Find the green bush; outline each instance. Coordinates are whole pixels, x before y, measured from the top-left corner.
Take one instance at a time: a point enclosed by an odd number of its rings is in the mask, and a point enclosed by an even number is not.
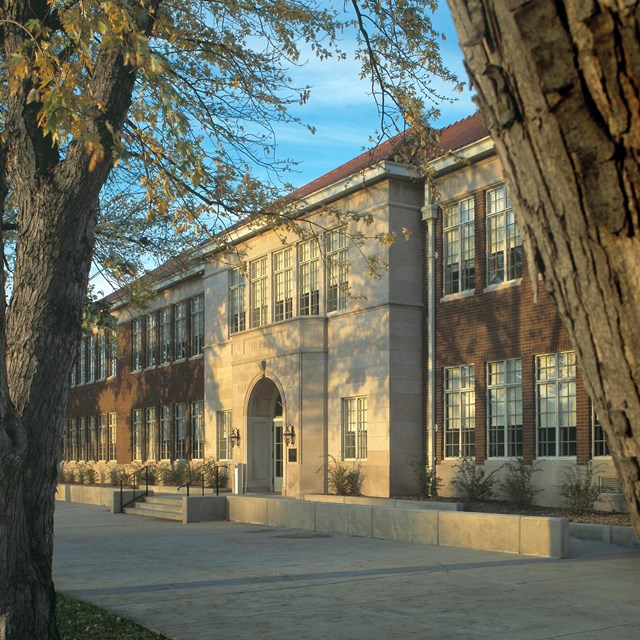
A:
[[[565,471],[565,479],[560,486],[560,493],[565,499],[565,504],[569,511],[578,514],[589,512],[594,510],[595,504],[600,494],[600,490],[597,480],[597,474],[590,460],[587,464],[577,465],[575,469],[569,469]]]
[[[515,462],[507,462],[504,466],[508,469],[508,474],[501,483],[500,488],[506,495],[508,500],[512,502],[517,508],[527,508],[533,505],[535,500],[535,496],[543,490],[534,487],[533,480],[533,474],[540,471],[536,466],[537,462],[529,463],[525,462],[522,458],[518,458]]]
[[[98,474],[97,472],[90,463],[84,463],[82,462],[77,465],[77,478],[78,484],[96,484],[98,479]]]
[[[495,475],[500,469],[496,469],[488,474],[483,466],[476,465],[474,459],[470,458],[463,458],[459,464],[454,465],[454,468],[458,470],[458,474],[451,480],[451,482],[459,496],[465,503],[469,503],[490,500],[495,498]]]
[[[350,467],[341,461],[332,456],[329,456],[328,469],[328,481],[329,491],[337,495],[346,496],[357,496],[361,495],[362,484],[365,476],[362,474],[360,465],[354,464]]]
[[[200,467],[200,471],[205,475],[205,485],[210,488],[215,488],[216,484],[216,472],[218,475],[218,486],[221,488],[228,486],[228,470],[226,466],[220,465],[216,468],[217,463],[214,457],[210,457],[203,461]]]
[[[186,469],[186,462],[183,460],[179,460],[171,463],[165,463],[160,469],[160,477],[163,485],[168,486],[179,486],[184,484],[187,482]]]
[[[444,480],[437,476],[435,468],[431,468],[428,463],[416,457],[410,457],[407,462],[411,468],[413,476],[417,484],[419,497],[424,499],[431,498],[436,498]]]
[[[129,471],[126,466],[122,465],[116,465],[109,469],[109,479],[111,486],[116,486],[120,485],[120,481],[124,482],[128,481]]]

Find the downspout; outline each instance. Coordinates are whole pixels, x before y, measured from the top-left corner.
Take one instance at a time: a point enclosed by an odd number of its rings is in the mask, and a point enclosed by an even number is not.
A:
[[[436,400],[435,396],[436,388],[435,364],[436,350],[435,321],[436,300],[435,279],[435,271],[437,255],[435,241],[436,222],[438,217],[437,204],[433,203],[432,187],[428,175],[425,179],[424,192],[424,206],[422,210],[422,218],[427,224],[427,257],[426,261],[427,277],[427,322],[428,330],[427,353],[427,372],[428,408],[427,414],[428,438],[428,459],[431,470],[435,471],[436,457]]]

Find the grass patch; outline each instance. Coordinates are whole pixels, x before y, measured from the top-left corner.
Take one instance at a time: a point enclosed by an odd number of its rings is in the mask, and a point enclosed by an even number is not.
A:
[[[61,640],[170,640],[167,636],[148,630],[134,622],[121,616],[71,596],[58,593],[56,611],[58,627]]]

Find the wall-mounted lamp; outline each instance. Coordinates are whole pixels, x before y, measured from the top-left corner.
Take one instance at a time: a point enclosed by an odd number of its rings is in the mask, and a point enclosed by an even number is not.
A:
[[[235,446],[239,445],[240,437],[240,433],[238,428],[232,428],[229,437],[232,449]]]
[[[295,444],[295,430],[292,424],[288,423],[283,434],[286,446],[290,446]]]

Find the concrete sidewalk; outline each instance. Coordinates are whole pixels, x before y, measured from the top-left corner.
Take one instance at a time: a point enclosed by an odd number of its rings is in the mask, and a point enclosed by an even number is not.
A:
[[[218,639],[369,639],[405,638],[440,639],[469,638],[517,638],[637,639],[640,626],[640,550],[571,539],[571,559],[553,560],[297,530],[218,522],[185,524],[110,513],[106,508],[72,503],[57,503],[54,558],[55,588],[113,610],[178,640]]]

